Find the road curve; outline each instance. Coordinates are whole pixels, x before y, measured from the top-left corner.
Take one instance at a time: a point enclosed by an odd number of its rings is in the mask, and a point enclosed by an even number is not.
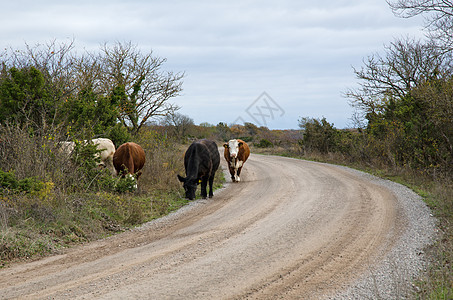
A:
[[[404,229],[406,222],[398,207],[395,195],[385,187],[377,185],[345,169],[330,165],[280,157],[253,155],[245,164],[240,183],[230,183],[211,199],[198,201],[176,213],[133,230],[102,240],[70,249],[65,253],[29,263],[15,264],[0,271],[0,298],[43,299],[249,299],[301,298],[316,299],[336,292],[367,269],[392,246]]]

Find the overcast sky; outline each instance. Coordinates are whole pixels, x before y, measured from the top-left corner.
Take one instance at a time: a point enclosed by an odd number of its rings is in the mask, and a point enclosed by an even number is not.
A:
[[[214,1],[178,1],[174,0],[158,1],[133,0],[121,1],[9,1],[1,0],[0,47],[22,47],[26,44],[45,43],[52,40],[65,41],[75,39],[76,48],[95,50],[103,43],[130,42],[137,45],[146,53],[152,49],[156,56],[168,58],[164,68],[177,72],[185,72],[182,95],[172,101],[182,107],[180,113],[190,116],[197,123],[208,122],[212,124],[250,122],[273,129],[297,129],[300,117],[325,118],[337,128],[352,127],[351,117],[353,110],[342,95],[347,89],[358,87],[352,68],[362,66],[362,60],[371,54],[382,51],[384,44],[388,44],[396,38],[405,36],[422,37],[423,20],[416,18],[407,20],[395,17],[384,0],[344,0]]]

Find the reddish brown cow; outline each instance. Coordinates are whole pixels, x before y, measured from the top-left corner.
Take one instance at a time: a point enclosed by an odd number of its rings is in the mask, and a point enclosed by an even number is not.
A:
[[[119,176],[120,173],[123,178],[127,174],[131,174],[128,176],[136,175],[137,181],[141,174],[141,170],[145,163],[145,153],[141,146],[137,144],[132,142],[127,142],[129,143],[122,144],[116,151],[113,156],[113,164]]]
[[[224,144],[224,156],[228,164],[229,169],[231,176],[232,182],[240,182],[240,175],[243,165],[248,158],[250,154],[250,150],[246,142],[239,139],[234,139]]]

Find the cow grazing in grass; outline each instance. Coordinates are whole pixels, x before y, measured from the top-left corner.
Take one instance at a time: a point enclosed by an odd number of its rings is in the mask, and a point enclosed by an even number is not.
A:
[[[95,139],[92,139],[92,143],[96,145],[96,149],[101,151],[96,155],[99,155],[101,161],[100,165],[106,167],[113,174],[115,174],[115,169],[113,165],[113,158],[115,151],[115,146],[111,140],[106,138],[99,138]]]
[[[223,145],[224,147],[224,156],[228,164],[230,175],[231,173],[231,178],[233,182],[240,182],[240,175],[243,165],[248,158],[250,154],[250,150],[246,142],[239,139],[233,139]]]
[[[146,161],[144,149],[139,145],[135,143],[131,142],[127,142],[118,147],[118,148],[113,156],[113,164],[117,172],[117,174],[122,176],[122,177],[135,175],[137,180],[142,173],[141,171]]]
[[[186,174],[185,178],[179,175],[177,177],[183,184],[187,198],[193,200],[195,196],[197,185],[201,183],[201,194],[202,198],[207,198],[207,184],[209,180],[209,198],[213,197],[213,183],[215,175],[220,163],[220,157],[218,148],[215,142],[204,139],[192,143],[186,151],[184,159],[184,163]]]
[[[113,156],[115,152],[115,146],[111,140],[106,138],[97,138],[90,141],[83,141],[85,144],[89,142],[93,143],[96,147],[96,149],[100,152],[96,153],[96,158],[100,157],[100,163],[97,165],[106,168],[115,176],[115,169],[113,165]],[[69,155],[73,152],[75,147],[75,143],[71,141],[65,141],[59,143],[60,147],[63,151]]]

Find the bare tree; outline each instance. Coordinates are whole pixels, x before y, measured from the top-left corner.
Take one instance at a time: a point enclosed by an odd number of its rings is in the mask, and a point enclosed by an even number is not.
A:
[[[404,18],[408,18],[420,15],[425,15],[426,27],[429,31],[429,36],[438,41],[440,47],[447,51],[453,51],[453,2],[445,0],[397,0],[395,1],[388,1],[388,4],[396,15]]]
[[[366,113],[374,112],[378,112],[387,99],[394,97],[402,98],[413,88],[425,82],[426,80],[433,79],[451,69],[451,60],[449,55],[442,54],[437,47],[434,47],[432,43],[427,43],[410,39],[396,40],[386,47],[386,55],[382,56],[378,54],[373,55],[367,58],[364,62],[364,66],[360,69],[354,69],[357,78],[360,80],[358,89],[354,90],[350,90],[345,93],[346,97],[351,99],[351,105],[362,110]]]
[[[75,70],[76,74],[73,79],[73,82],[75,86],[75,90],[78,92],[85,89],[91,89],[101,94],[105,94],[102,88],[102,77],[103,79],[101,60],[97,56],[99,55],[87,52],[73,61],[73,69]]]
[[[175,112],[176,113],[171,113],[167,114],[163,121],[164,125],[173,127],[174,133],[178,138],[182,138],[186,135],[188,131],[194,124],[194,123],[193,119],[186,115],[185,115]]]
[[[134,135],[151,118],[157,116],[164,116],[180,108],[168,101],[178,95],[182,89],[182,80],[185,73],[176,73],[161,70],[166,59],[158,57],[154,57],[151,52],[144,54],[135,46],[130,43],[123,44],[118,42],[111,47],[104,45],[102,49],[102,54],[100,58],[102,69],[102,76],[100,86],[102,90],[105,94],[109,94],[116,90],[116,92],[122,94],[122,104],[120,108],[120,120]]]
[[[9,48],[5,49],[0,58],[3,64],[7,67],[11,67],[22,68],[31,66],[35,67],[45,74],[47,74],[52,77],[60,77],[59,75],[67,72],[73,61],[73,57],[69,54],[74,48],[74,41],[70,40],[67,42],[58,43],[56,40],[52,40],[44,44],[39,43],[33,46],[25,42],[25,49],[17,49]]]
[[[60,43],[55,40],[43,44],[37,44],[33,46],[26,43],[24,49],[19,49],[7,48],[0,54],[1,72],[0,78],[6,74],[8,70],[12,68],[32,70],[33,67],[40,72],[44,77],[46,89],[46,95],[49,99],[47,105],[38,105],[39,111],[35,111],[26,105],[22,105],[23,116],[27,117],[27,115],[40,113],[42,119],[36,127],[42,127],[43,131],[48,126],[54,126],[60,112],[61,101],[69,96],[75,91],[76,87],[74,79],[76,76],[73,66],[76,60],[72,53],[74,46],[74,40]],[[49,117],[52,113],[53,117]],[[39,101],[39,98],[34,100]]]

